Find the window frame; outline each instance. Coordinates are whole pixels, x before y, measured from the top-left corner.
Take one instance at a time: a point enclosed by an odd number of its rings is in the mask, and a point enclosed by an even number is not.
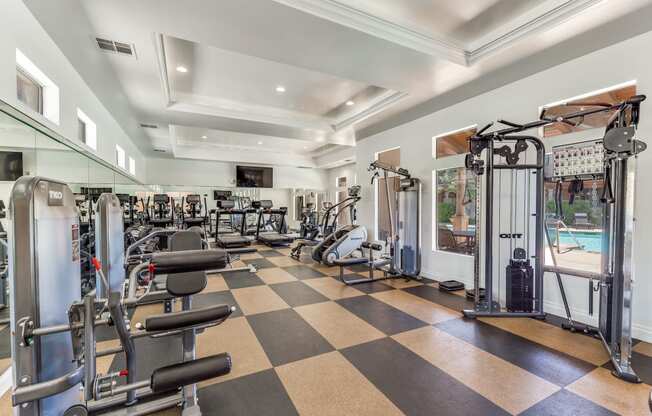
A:
[[[17,87],[16,96],[18,101],[24,105],[24,106],[41,115],[43,115],[44,107],[43,100],[44,102],[44,86],[27,71],[23,68],[17,64],[16,69]],[[36,86],[38,90],[38,102],[36,110],[23,101],[19,98],[18,89],[18,77],[21,76],[25,78]]]
[[[466,258],[473,258],[475,254],[467,254],[444,250],[439,249],[438,245],[439,223],[438,221],[437,200],[438,193],[437,188],[437,178],[438,172],[454,169],[464,169],[466,167],[455,164],[452,165],[433,169],[432,174],[432,227],[432,253],[440,253],[448,255],[460,256]],[[482,190],[475,190],[478,192]]]
[[[126,170],[126,153],[125,151],[120,145],[116,144],[115,146],[116,162],[116,166],[117,166],[123,170]]]
[[[19,49],[15,48],[15,58],[16,72],[20,71],[22,75],[26,75],[42,88],[42,112],[35,112],[31,107],[23,103],[18,97],[18,91],[16,91],[16,101],[20,107],[26,109],[31,113],[39,116],[56,125],[60,125],[60,94],[59,87],[35,64]]]
[[[134,176],[136,175],[136,162],[134,158],[130,156],[128,158],[129,166],[128,164],[129,169],[129,173]]]

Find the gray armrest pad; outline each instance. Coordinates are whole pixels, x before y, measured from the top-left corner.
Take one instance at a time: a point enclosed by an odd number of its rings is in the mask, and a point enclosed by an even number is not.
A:
[[[337,259],[333,261],[333,264],[340,266],[355,265],[360,264],[364,264],[368,263],[369,260],[367,258],[363,258],[349,257],[350,258]]]
[[[217,305],[204,308],[186,311],[149,316],[145,322],[145,327],[148,332],[173,330],[186,327],[195,326],[212,322],[224,320],[232,313],[231,307],[227,305]]]

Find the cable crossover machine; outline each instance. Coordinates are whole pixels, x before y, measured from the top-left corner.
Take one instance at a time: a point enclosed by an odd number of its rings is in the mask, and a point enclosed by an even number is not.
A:
[[[634,200],[637,155],[646,149],[646,144],[636,138],[641,103],[647,97],[638,95],[616,104],[585,104],[591,108],[561,116],[549,117],[544,108],[538,120],[525,124],[498,120],[506,128],[488,132],[493,123],[486,126],[469,139],[469,152],[464,165],[475,174],[478,192],[476,198],[476,242],[474,265],[474,308],[462,311],[466,317],[522,317],[545,318],[543,307],[543,280],[545,271],[555,274],[566,313],[565,329],[587,333],[599,337],[610,356],[614,375],[624,380],[636,383],[641,381],[631,367],[633,266]],[[592,157],[579,163],[599,163],[602,169],[591,173],[591,179],[602,179],[604,183],[602,199],[603,209],[601,264],[599,273],[559,266],[545,221],[544,192],[545,181],[563,182],[578,181],[586,167],[577,172],[560,174],[560,161],[546,156],[544,144],[540,139],[522,132],[556,123],[578,126],[587,117],[602,113],[610,114],[600,149],[590,153]],[[589,311],[592,312],[593,281],[598,281],[599,299],[598,327],[594,328],[573,322],[561,275],[590,279]],[[547,243],[551,264],[545,264]],[[506,280],[502,286],[503,270]],[[599,154],[601,161],[594,162]]]

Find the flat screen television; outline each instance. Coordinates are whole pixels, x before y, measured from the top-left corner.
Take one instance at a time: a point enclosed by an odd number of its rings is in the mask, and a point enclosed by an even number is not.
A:
[[[236,166],[236,177],[237,187],[246,187],[273,188],[273,168],[269,167],[243,166]]]
[[[0,181],[14,181],[23,176],[23,160],[21,152],[8,152],[2,151],[0,154]]]

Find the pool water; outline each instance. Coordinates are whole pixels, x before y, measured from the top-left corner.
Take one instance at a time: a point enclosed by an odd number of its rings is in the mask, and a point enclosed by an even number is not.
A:
[[[565,231],[559,232],[561,245],[572,246],[576,246],[576,242],[575,239],[583,246],[585,251],[600,253],[602,246],[602,233],[573,232],[572,234],[576,239],[571,238],[571,233]],[[550,230],[550,236],[554,245],[556,238],[556,233],[554,229]]]

